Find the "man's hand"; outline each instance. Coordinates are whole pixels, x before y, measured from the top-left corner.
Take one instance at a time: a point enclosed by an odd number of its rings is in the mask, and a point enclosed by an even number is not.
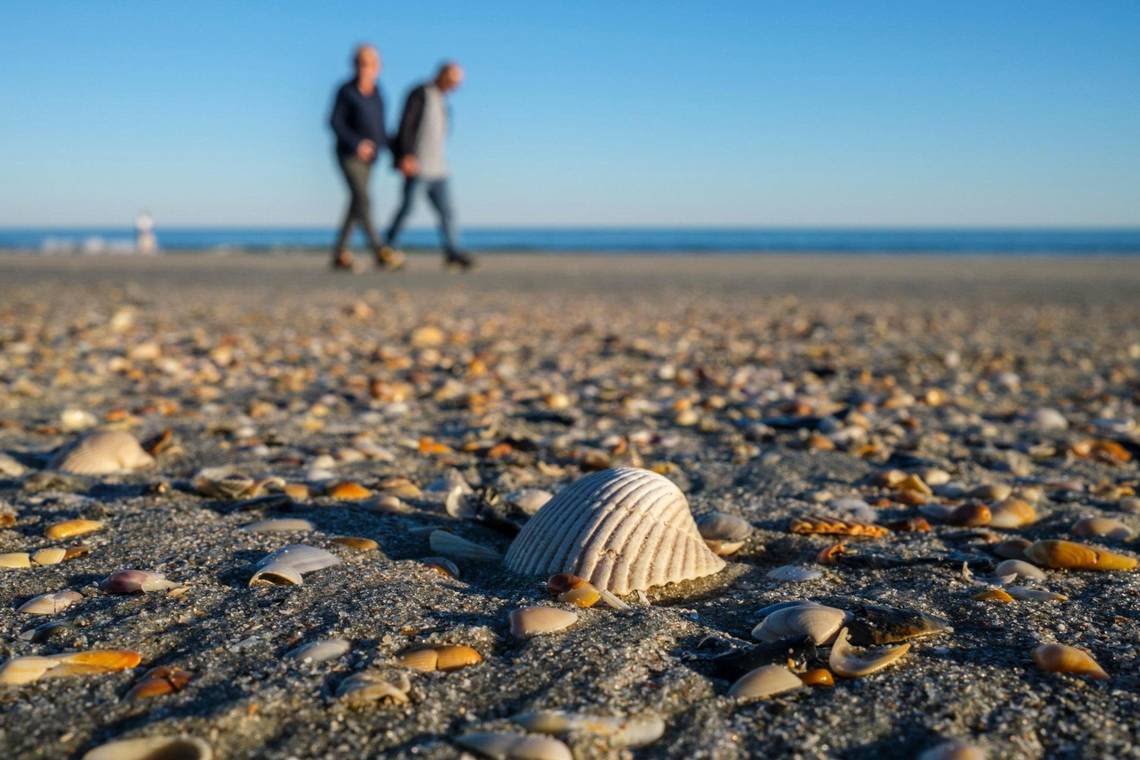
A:
[[[410,154],[402,157],[398,167],[400,172],[406,177],[413,177],[419,173],[419,168],[418,161],[415,155]]]
[[[362,160],[367,161],[372,161],[376,154],[376,146],[373,141],[366,139],[359,142],[356,149],[356,156]]]

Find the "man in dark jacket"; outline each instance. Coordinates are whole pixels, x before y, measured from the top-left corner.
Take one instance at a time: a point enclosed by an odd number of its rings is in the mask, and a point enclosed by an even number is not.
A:
[[[380,267],[397,269],[403,264],[403,255],[382,247],[372,222],[368,185],[372,166],[388,143],[385,127],[384,106],[377,82],[381,67],[381,59],[375,47],[362,44],[356,49],[353,60],[356,75],[338,89],[330,119],[331,126],[336,136],[337,160],[350,191],[350,201],[333,250],[333,268],[353,270],[353,259],[347,247],[354,224],[359,224],[364,231]]]
[[[457,63],[447,62],[440,67],[434,79],[414,88],[406,98],[398,133],[391,146],[396,167],[405,178],[401,203],[387,231],[384,251],[400,255],[394,247],[411,208],[416,189],[422,184],[438,216],[446,266],[455,266],[465,270],[474,265],[473,257],[458,248],[453,229],[445,146],[450,119],[444,97],[463,83],[464,71]]]

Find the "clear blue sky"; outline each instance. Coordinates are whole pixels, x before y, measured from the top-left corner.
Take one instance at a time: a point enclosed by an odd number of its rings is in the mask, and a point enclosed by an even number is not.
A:
[[[243,2],[1,2],[0,7],[0,225],[125,225],[145,206],[165,225],[332,225],[344,202],[325,121],[335,83],[348,76],[348,51],[357,41],[374,41],[385,56],[382,84],[394,121],[403,92],[447,56],[465,64],[469,80],[454,97],[453,188],[462,221],[473,225],[923,225],[1140,225],[1140,2],[1001,2],[665,2]],[[374,198],[382,217],[395,201],[396,179],[386,168],[374,179]]]

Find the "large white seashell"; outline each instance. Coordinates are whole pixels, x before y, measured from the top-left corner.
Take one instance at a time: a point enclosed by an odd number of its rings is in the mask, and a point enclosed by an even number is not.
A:
[[[823,645],[830,641],[850,616],[843,610],[812,603],[783,608],[768,615],[752,630],[753,639],[764,642],[772,642],[791,637],[809,636],[816,645]]]
[[[81,760],[210,760],[214,757],[210,746],[200,739],[188,736],[176,737],[153,736],[149,737],[118,740],[102,745],[86,753]]]
[[[250,580],[249,585],[301,585],[303,574],[340,564],[341,560],[334,555],[320,548],[301,544],[291,544],[275,551],[263,558],[256,566],[256,571]]]
[[[154,460],[131,434],[123,431],[98,431],[79,439],[76,443],[55,457],[52,462],[52,467],[61,471],[81,475],[98,475],[109,474],[132,470],[153,464]]]
[[[617,468],[591,473],[563,489],[531,518],[513,542],[505,558],[506,567],[519,574],[538,575],[568,572],[589,580],[593,585],[619,594],[707,576],[723,570],[725,562],[710,551],[698,531],[682,491],[667,478],[643,469]]]

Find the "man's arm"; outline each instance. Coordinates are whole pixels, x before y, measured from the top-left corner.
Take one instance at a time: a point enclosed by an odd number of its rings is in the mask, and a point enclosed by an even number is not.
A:
[[[339,142],[349,146],[355,153],[362,138],[348,124],[348,110],[349,106],[347,96],[342,86],[337,92],[329,122]]]
[[[414,157],[417,137],[422,119],[426,99],[424,88],[420,86],[412,90],[406,98],[392,156],[398,165],[406,156]]]

